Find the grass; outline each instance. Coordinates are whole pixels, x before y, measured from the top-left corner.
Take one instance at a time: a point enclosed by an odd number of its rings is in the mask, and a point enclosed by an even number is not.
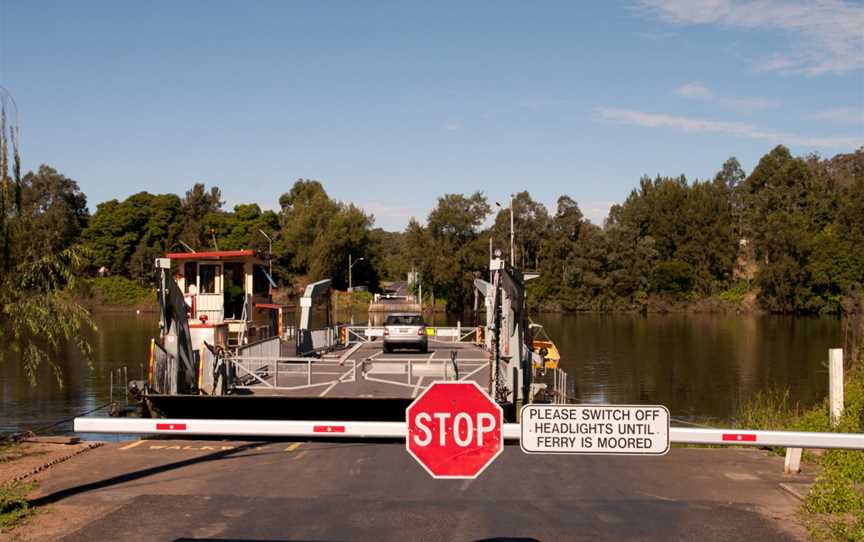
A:
[[[789,428],[801,415],[799,404],[791,402],[789,389],[775,389],[764,392],[758,392],[754,398],[742,407],[737,417],[737,426],[743,428],[770,430],[780,430]]]
[[[341,314],[347,314],[361,312],[365,313],[368,309],[373,296],[370,292],[366,291],[345,292],[339,291],[335,291],[335,298],[336,310]]]
[[[722,301],[734,303],[738,303],[743,300],[745,296],[750,292],[747,283],[744,281],[737,281],[726,290],[720,293],[718,297]]]
[[[852,540],[864,542],[864,452],[848,450],[829,450],[820,458],[821,472],[805,502],[805,509],[811,533],[816,539],[831,540]],[[864,433],[864,372],[860,365],[847,375],[844,392],[844,412],[836,431],[848,433]],[[827,405],[821,405],[814,412],[806,414],[793,427],[799,430],[810,430],[814,427],[827,428]]]
[[[820,472],[803,505],[803,520],[814,540],[829,541],[864,541],[864,452],[849,450],[828,450],[818,456],[807,454],[806,458],[819,464]],[[773,391],[757,395],[752,401],[743,407],[738,417],[738,425],[752,429],[858,433],[864,433],[864,364],[858,363],[845,375],[844,390],[844,412],[836,428],[830,427],[827,400],[807,410],[800,409],[798,405],[791,403],[788,391]],[[785,450],[778,449],[779,454]]]
[[[89,279],[87,283],[90,295],[97,303],[108,305],[122,306],[155,302],[155,298],[153,289],[143,286],[136,281],[120,276],[111,276]]]
[[[33,513],[33,509],[29,505],[26,495],[36,487],[34,483],[9,482],[0,485],[0,532],[6,531],[14,527],[21,521]]]
[[[8,461],[19,458],[23,455],[20,444],[12,442],[0,442],[0,463]]]

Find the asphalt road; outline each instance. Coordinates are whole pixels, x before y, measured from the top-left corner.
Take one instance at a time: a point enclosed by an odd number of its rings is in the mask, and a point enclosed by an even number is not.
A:
[[[553,541],[572,540],[794,540],[804,535],[793,519],[799,502],[779,485],[806,482],[807,476],[783,477],[782,459],[759,450],[674,448],[666,457],[528,456],[512,445],[477,480],[435,481],[409,456],[401,443],[297,442],[244,443],[220,441],[148,440],[111,444],[55,466],[41,477],[37,504],[46,505],[45,511],[14,535],[26,539],[82,541],[219,540],[527,540]]]
[[[392,283],[385,290],[393,295],[398,296],[404,298],[409,294],[407,281],[401,280],[403,281],[396,281]]]

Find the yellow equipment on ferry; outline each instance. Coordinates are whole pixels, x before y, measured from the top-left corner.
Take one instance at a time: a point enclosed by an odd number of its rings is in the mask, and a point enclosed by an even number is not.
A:
[[[532,323],[529,324],[533,334],[532,347],[532,351],[542,356],[542,362],[535,361],[535,366],[539,368],[553,369],[558,367],[560,360],[560,354],[557,347],[545,331],[541,324]]]

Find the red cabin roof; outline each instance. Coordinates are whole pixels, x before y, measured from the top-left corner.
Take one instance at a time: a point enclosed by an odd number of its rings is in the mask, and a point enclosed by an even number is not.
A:
[[[201,252],[193,252],[171,253],[167,254],[167,258],[174,260],[217,260],[234,258],[257,257],[256,251],[252,249],[244,249],[242,250],[219,251]]]

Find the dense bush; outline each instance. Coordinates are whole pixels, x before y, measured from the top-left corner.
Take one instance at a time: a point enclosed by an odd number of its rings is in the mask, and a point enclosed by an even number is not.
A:
[[[677,297],[681,297],[691,291],[694,281],[694,276],[692,267],[688,263],[678,260],[660,262],[654,269],[651,282],[652,290],[656,292],[672,294]]]
[[[143,286],[140,282],[120,276],[111,276],[91,279],[86,282],[89,288],[87,294],[100,304],[115,305],[132,305],[150,302],[155,302],[155,289],[147,286]]]

